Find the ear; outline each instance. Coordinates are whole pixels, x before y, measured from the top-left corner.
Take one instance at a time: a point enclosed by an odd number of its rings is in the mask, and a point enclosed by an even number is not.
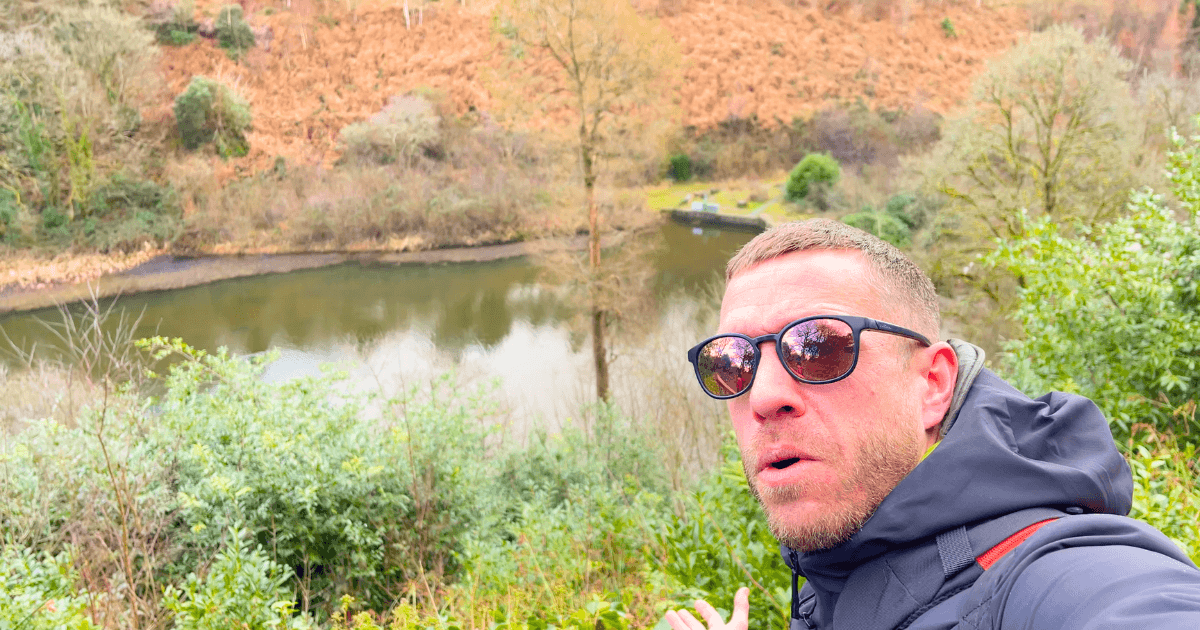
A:
[[[937,441],[940,425],[950,406],[957,379],[958,369],[958,358],[951,346],[945,342],[939,342],[919,352],[920,357],[915,366],[924,388],[919,390],[921,398],[918,402],[921,412],[921,422],[927,437],[927,446],[931,446]]]

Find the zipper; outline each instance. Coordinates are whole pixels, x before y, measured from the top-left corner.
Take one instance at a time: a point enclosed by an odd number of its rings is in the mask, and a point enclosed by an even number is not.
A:
[[[788,551],[792,569],[792,583],[791,614],[792,618],[802,621],[809,630],[815,630],[816,626],[811,619],[811,610],[801,611],[801,603],[799,597],[799,589],[798,585],[799,571],[799,561],[798,554],[793,550],[789,548]]]

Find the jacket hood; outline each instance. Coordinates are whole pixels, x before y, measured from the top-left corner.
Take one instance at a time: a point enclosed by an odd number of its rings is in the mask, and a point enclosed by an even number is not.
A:
[[[808,580],[826,610],[831,610],[852,569],[893,549],[928,539],[947,530],[1032,507],[1078,507],[1093,513],[1127,514],[1132,505],[1132,477],[1127,463],[1117,449],[1104,416],[1089,399],[1057,392],[1032,400],[984,368],[974,379],[959,380],[966,389],[965,397],[956,394],[955,399],[963,401],[956,417],[948,413],[950,426],[936,448],[896,486],[862,528],[845,543],[827,550],[798,555],[798,569]]]

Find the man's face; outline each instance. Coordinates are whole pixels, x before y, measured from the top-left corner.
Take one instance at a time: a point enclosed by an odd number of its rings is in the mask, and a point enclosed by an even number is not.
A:
[[[798,382],[783,368],[771,343],[761,345],[762,356],[751,391],[727,401],[750,487],[766,512],[773,533],[780,541],[799,552],[834,547],[858,530],[900,480],[918,463],[927,441],[917,392],[921,376],[909,366],[907,346],[916,342],[882,333],[863,331],[857,366],[849,377],[831,384],[813,385]],[[787,323],[805,316],[828,314],[859,315],[910,326],[911,322],[895,321],[896,308],[888,309],[868,282],[867,262],[857,251],[834,250],[790,253],[747,269],[729,281],[722,304],[719,333],[740,333],[753,337],[779,332]]]

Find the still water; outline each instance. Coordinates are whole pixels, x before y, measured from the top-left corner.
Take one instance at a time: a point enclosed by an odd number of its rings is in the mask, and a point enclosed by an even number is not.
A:
[[[515,415],[552,423],[576,411],[593,390],[590,338],[580,316],[564,299],[560,289],[545,282],[536,260],[517,258],[493,262],[369,267],[354,263],[289,273],[228,280],[182,289],[120,297],[116,307],[143,318],[135,336],[181,337],[189,344],[212,352],[222,346],[239,355],[275,350],[280,357],[267,368],[266,379],[279,379],[318,372],[320,364],[339,363],[351,373],[351,381],[393,392],[400,387],[418,385],[445,371],[454,371],[460,383],[494,382],[498,389],[496,396]],[[709,332],[714,291],[727,260],[752,234],[665,224],[644,264],[653,265],[652,296],[656,314],[640,326],[652,328],[632,344],[616,340],[618,357],[613,376],[617,398],[637,396],[636,385],[628,382],[641,352],[668,355],[668,369],[686,372],[685,348]],[[20,347],[52,347],[55,341],[42,322],[61,318],[55,308],[0,317],[2,330]]]

